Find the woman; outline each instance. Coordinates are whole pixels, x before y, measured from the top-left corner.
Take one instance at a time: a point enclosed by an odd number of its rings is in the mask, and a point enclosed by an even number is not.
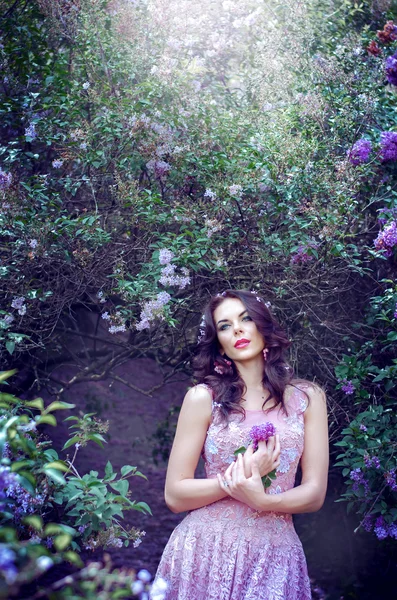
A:
[[[328,467],[328,436],[326,402],[324,394],[318,386],[303,380],[293,379],[291,369],[283,356],[290,342],[262,299],[256,293],[242,290],[229,290],[212,298],[205,309],[197,355],[194,360],[195,376],[201,383],[189,389],[183,401],[167,472],[165,495],[167,506],[174,512],[191,511],[173,532],[163,553],[155,580],[165,579],[168,584],[166,600],[306,600],[312,597],[304,553],[292,521],[292,514],[318,511],[323,504],[326,492]],[[249,444],[251,426],[272,422],[277,432],[266,441],[260,441],[255,452],[252,444],[236,459],[234,451]],[[194,479],[194,473],[201,453],[204,459],[207,479]],[[276,468],[276,477],[265,490],[261,478]],[[294,488],[295,476],[299,460],[302,468],[302,483]]]

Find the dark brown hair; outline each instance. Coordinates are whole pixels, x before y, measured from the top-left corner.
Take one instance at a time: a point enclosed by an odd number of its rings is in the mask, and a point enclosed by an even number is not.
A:
[[[286,334],[272,314],[262,297],[255,292],[228,289],[221,294],[211,297],[204,310],[203,319],[200,325],[200,335],[197,352],[192,361],[194,376],[198,383],[204,383],[211,387],[214,393],[214,400],[221,404],[221,412],[226,421],[231,413],[240,413],[245,416],[244,408],[239,403],[246,390],[245,385],[239,374],[233,361],[225,354],[220,354],[216,325],[213,317],[215,309],[227,298],[237,298],[243,303],[265,341],[265,345],[268,350],[267,359],[264,364],[262,383],[269,393],[262,406],[265,411],[270,410],[265,408],[266,403],[273,397],[276,406],[280,405],[286,414],[288,414],[284,402],[284,393],[286,388],[293,380],[293,370],[286,360],[285,354],[291,343]],[[220,367],[224,374],[219,374],[214,371],[215,366]]]

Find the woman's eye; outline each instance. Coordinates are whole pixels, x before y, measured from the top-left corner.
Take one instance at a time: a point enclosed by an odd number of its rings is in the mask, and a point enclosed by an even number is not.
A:
[[[227,324],[222,325],[219,329],[220,331],[224,331],[223,330],[230,325]],[[243,320],[243,321],[247,319],[247,320],[252,321],[251,317],[247,315],[245,316],[244,316],[242,320]]]

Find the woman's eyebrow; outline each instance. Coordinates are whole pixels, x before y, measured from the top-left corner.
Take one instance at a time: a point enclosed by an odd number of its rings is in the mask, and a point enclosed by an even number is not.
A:
[[[229,321],[229,319],[225,319],[218,321],[217,325],[218,324],[226,321]],[[247,309],[246,309],[237,316],[241,317],[246,311],[247,313]]]

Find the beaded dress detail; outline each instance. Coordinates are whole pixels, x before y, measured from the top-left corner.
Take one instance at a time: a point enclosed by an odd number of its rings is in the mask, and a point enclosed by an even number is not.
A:
[[[161,577],[167,581],[168,589],[165,596],[165,600],[308,600],[312,598],[304,550],[295,530],[291,514],[272,512],[259,513],[240,501],[228,497],[190,512],[174,530],[164,550],[155,578]],[[216,478],[217,473],[223,473],[234,458],[234,450],[248,443],[250,427],[271,421],[280,435],[280,464],[277,470],[277,477],[266,491],[271,494],[281,493],[294,487],[297,468],[304,446],[304,412],[307,406],[307,398],[304,392],[305,386],[299,383],[300,390],[290,386],[288,396],[285,400],[288,415],[278,406],[268,412],[247,410],[245,419],[239,414],[232,414],[227,428],[220,417],[219,404],[213,402],[212,418],[202,452],[207,478]]]

